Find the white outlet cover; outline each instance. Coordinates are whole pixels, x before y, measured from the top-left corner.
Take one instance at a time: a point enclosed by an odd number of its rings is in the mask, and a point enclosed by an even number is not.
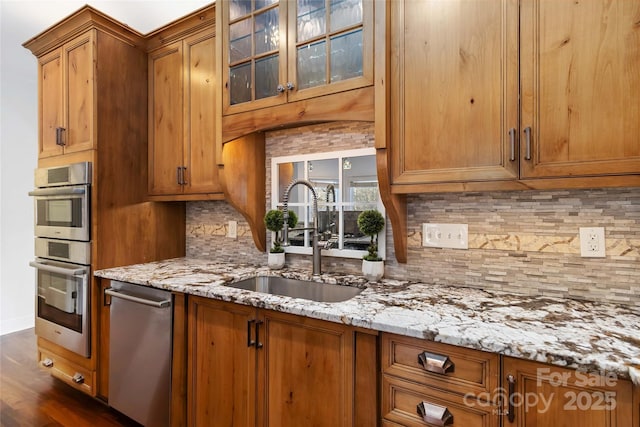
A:
[[[580,227],[579,232],[581,256],[586,257],[602,258],[606,256],[605,227]]]
[[[437,224],[423,223],[423,246],[426,247],[446,248],[463,249],[468,249],[468,224]]]
[[[233,239],[237,238],[237,221],[233,220],[228,221],[228,226],[227,237],[229,238],[233,238]]]

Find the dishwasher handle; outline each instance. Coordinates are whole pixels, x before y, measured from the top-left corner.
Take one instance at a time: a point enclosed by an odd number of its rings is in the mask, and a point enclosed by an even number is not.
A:
[[[158,300],[151,300],[126,293],[122,291],[117,290],[113,288],[107,288],[104,292],[108,295],[112,297],[119,298],[132,302],[146,305],[158,308],[165,308],[171,306],[171,299],[156,301]]]

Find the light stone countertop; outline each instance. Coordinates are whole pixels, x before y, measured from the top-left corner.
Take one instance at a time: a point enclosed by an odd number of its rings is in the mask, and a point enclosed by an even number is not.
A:
[[[369,282],[361,276],[333,274],[323,274],[318,281],[342,284],[364,288],[363,292],[349,300],[337,303],[324,303],[260,293],[223,286],[228,283],[259,275],[268,275],[312,280],[310,271],[290,269],[275,270],[244,264],[217,263],[209,260],[178,258],[169,260],[95,271],[95,275],[100,277],[289,313],[386,332],[419,338],[572,368],[631,379],[640,386],[640,315],[628,307],[616,305],[547,297],[533,297],[469,288],[383,279],[379,282]]]

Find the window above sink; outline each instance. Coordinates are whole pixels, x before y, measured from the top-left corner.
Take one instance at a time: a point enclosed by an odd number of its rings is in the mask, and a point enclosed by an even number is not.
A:
[[[309,180],[313,185],[318,197],[318,222],[321,245],[331,240],[335,242],[332,248],[323,250],[323,255],[350,258],[362,258],[366,253],[371,238],[361,234],[357,226],[357,217],[364,210],[376,209],[385,215],[384,207],[380,198],[377,178],[375,148],[362,149],[278,157],[271,158],[271,209],[282,209],[284,192],[290,182],[297,179]],[[299,218],[296,228],[311,227],[313,218],[311,193],[303,186],[293,188],[289,196],[289,210],[295,212]],[[311,254],[311,235],[309,231],[290,231],[289,236],[291,245],[284,250],[288,253]],[[385,259],[385,229],[378,236],[379,255]]]

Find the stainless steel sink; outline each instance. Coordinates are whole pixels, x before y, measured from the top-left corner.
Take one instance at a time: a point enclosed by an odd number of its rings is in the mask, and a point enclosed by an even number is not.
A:
[[[259,276],[226,285],[235,288],[249,290],[257,292],[304,299],[321,302],[338,302],[345,301],[352,298],[361,293],[363,289],[350,286],[322,283],[271,276]]]

